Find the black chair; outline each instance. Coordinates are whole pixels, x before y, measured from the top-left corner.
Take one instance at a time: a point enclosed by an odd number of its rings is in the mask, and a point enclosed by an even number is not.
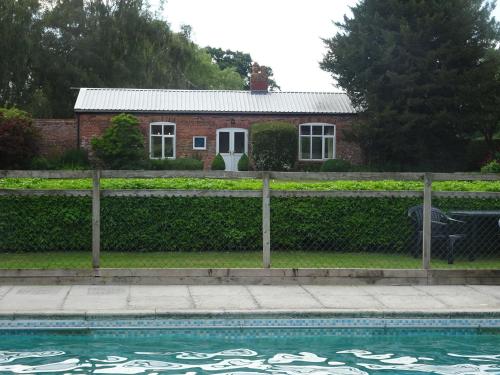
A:
[[[465,237],[465,234],[461,233],[464,229],[463,227],[466,223],[463,221],[451,218],[438,208],[432,207],[431,210],[431,242],[444,244],[446,247],[446,256],[449,265],[454,263],[454,255],[455,243]],[[416,250],[413,250],[413,254],[416,258],[422,248],[423,232],[423,205],[419,205],[410,208],[407,213],[409,218],[411,218],[415,228],[415,233],[417,237],[417,246]]]

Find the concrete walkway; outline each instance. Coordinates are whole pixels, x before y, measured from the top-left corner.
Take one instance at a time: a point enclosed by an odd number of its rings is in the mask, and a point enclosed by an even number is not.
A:
[[[500,286],[340,286],[298,285],[284,286],[243,285],[227,286],[223,285],[155,286],[113,285],[107,286],[76,285],[72,286],[0,286],[0,315],[6,316],[14,314],[104,314],[108,313],[133,314],[224,312],[348,312],[425,312],[429,313],[462,312],[500,312]]]

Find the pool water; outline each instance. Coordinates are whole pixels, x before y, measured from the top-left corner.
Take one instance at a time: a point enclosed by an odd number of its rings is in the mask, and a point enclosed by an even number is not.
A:
[[[456,329],[290,329],[244,329],[128,330],[22,331],[0,331],[0,374],[115,374],[256,375],[264,374],[281,375],[416,374],[424,373],[449,375],[482,374],[500,374],[500,330]]]

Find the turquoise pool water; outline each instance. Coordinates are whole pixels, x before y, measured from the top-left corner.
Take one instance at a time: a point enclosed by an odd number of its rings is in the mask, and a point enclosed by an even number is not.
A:
[[[500,331],[495,329],[305,329],[242,328],[238,329],[196,329],[148,330],[134,329],[30,331],[26,330],[0,331],[0,374],[150,374],[195,375],[202,374],[225,375],[333,375],[356,374],[420,374],[424,373],[450,375],[489,374],[500,374]]]

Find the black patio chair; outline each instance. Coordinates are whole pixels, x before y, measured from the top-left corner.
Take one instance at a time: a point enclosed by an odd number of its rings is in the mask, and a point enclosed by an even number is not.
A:
[[[452,218],[439,209],[432,206],[431,211],[431,243],[442,243],[446,248],[446,252],[445,256],[448,261],[448,264],[453,264],[455,251],[455,243],[465,237],[465,234],[459,232],[463,231],[466,222]],[[423,205],[419,205],[410,208],[407,213],[409,218],[411,218],[415,229],[415,234],[417,237],[417,248],[413,250],[413,254],[416,258],[422,248],[423,232]]]

